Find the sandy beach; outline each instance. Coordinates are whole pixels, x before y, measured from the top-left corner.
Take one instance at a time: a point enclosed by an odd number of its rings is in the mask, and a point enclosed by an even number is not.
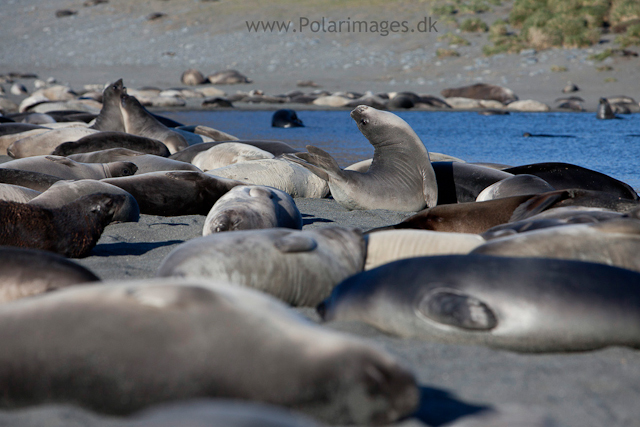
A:
[[[638,57],[612,57],[602,62],[613,70],[601,72],[595,69],[602,64],[588,58],[610,46],[614,35],[604,35],[600,46],[576,49],[555,49],[483,57],[482,46],[488,42],[485,34],[462,34],[471,44],[459,47],[460,57],[438,58],[435,50],[448,45],[437,36],[456,29],[442,24],[436,33],[391,35],[311,32],[283,33],[250,33],[246,21],[318,19],[390,19],[416,22],[431,13],[427,2],[411,1],[399,5],[374,0],[371,5],[349,1],[343,5],[318,1],[301,4],[289,2],[244,1],[151,0],[140,2],[117,0],[85,7],[80,0],[5,0],[0,5],[0,76],[14,72],[35,74],[41,79],[51,78],[80,92],[87,84],[103,84],[123,78],[130,89],[151,86],[162,88],[184,87],[179,80],[183,71],[193,67],[206,75],[218,70],[237,69],[253,80],[250,84],[218,87],[228,94],[257,89],[273,95],[295,90],[298,80],[313,80],[321,89],[378,92],[407,91],[438,96],[446,88],[482,82],[510,87],[521,99],[535,99],[554,107],[568,80],[578,85],[587,110],[594,111],[601,96],[627,95],[640,100]],[[640,351],[617,347],[582,353],[530,355],[472,346],[442,344],[387,336],[365,325],[334,322],[325,326],[368,338],[394,355],[415,373],[423,393],[419,412],[396,426],[439,426],[457,422],[491,409],[540,413],[553,426],[637,426],[640,419]],[[201,236],[205,216],[165,217],[142,215],[139,222],[109,224],[90,256],[77,261],[104,279],[152,278],[164,257],[182,242]],[[332,199],[296,199],[306,230],[331,225],[369,229],[397,223],[409,214],[382,210],[347,211]],[[488,23],[508,13],[509,1],[482,16]],[[6,97],[17,103],[27,95],[11,95],[9,83],[3,83]],[[24,84],[30,92],[34,90],[34,78],[17,78],[13,81]],[[66,8],[78,13],[58,19],[55,12]],[[190,100],[184,110],[201,108],[201,100]],[[309,308],[299,311],[317,322],[318,316]],[[268,108],[272,107],[239,104],[237,108]],[[158,19],[148,20],[150,13],[165,13]],[[552,66],[565,67],[566,71],[552,71]],[[47,420],[40,420],[34,425],[47,426]]]

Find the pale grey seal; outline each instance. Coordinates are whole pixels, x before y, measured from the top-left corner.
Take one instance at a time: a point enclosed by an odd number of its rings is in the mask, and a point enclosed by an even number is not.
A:
[[[41,192],[25,187],[17,185],[2,183],[0,183],[0,200],[6,201],[10,201],[22,203],[27,203],[27,202],[41,194]]]
[[[162,171],[183,170],[201,172],[201,169],[194,165],[160,156],[152,154],[147,154],[123,148],[113,148],[87,153],[74,154],[67,157],[72,160],[84,163],[108,163],[120,161],[130,162],[137,166],[136,174],[140,175],[146,173]]]
[[[487,187],[478,194],[476,201],[484,201],[507,197],[522,195],[527,195],[539,193],[543,193],[556,190],[551,185],[541,178],[534,175],[522,174],[506,178]]]
[[[133,175],[137,170],[137,166],[130,162],[92,163],[84,163],[76,162],[65,157],[49,155],[47,156],[36,156],[14,160],[0,164],[0,169],[10,169],[42,173],[47,174],[62,179],[70,180],[87,179],[98,179],[127,176]]]
[[[265,159],[273,159],[274,155],[264,150],[258,148],[254,146],[237,142],[219,143],[205,151],[200,152],[192,159],[191,163],[202,171],[207,171],[227,166],[233,164]]]

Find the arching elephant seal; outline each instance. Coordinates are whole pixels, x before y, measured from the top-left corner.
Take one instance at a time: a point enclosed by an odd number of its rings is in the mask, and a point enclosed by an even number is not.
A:
[[[43,173],[62,179],[68,180],[89,179],[99,179],[134,175],[137,170],[137,166],[130,162],[116,162],[101,164],[80,163],[61,156],[50,156],[35,156],[27,158],[14,160],[0,164],[0,169],[12,169]]]
[[[326,320],[363,321],[394,335],[453,343],[482,345],[522,352],[547,352],[591,350],[613,345],[640,347],[640,296],[635,285],[640,282],[640,273],[595,263],[537,258],[507,258],[473,254],[415,258],[397,261],[351,277],[336,287],[331,296],[319,308]]]
[[[596,115],[597,119],[614,119],[617,117],[613,111],[609,102],[606,98],[599,98],[599,104]]]
[[[41,194],[41,192],[25,187],[20,186],[11,184],[0,183],[0,200],[7,201],[22,203],[27,203],[27,202]]]
[[[61,180],[55,183],[47,190],[30,200],[28,203],[34,206],[39,206],[45,208],[60,208],[84,196],[99,193],[117,195],[121,195],[125,197],[124,202],[115,209],[112,221],[129,222],[138,222],[140,214],[140,209],[136,200],[131,194],[120,188],[110,184],[100,181],[88,179],[72,181]]]
[[[0,383],[3,387],[0,407],[11,408],[54,402],[74,403],[98,412],[116,415],[126,415],[154,404],[197,398],[213,397],[264,402],[303,412],[331,424],[356,424],[388,423],[411,413],[418,405],[419,395],[414,378],[388,354],[359,339],[319,327],[267,295],[222,283],[176,280],[166,281],[107,283],[103,286],[74,287],[0,306],[0,332],[4,345],[0,346]]]
[[[157,140],[123,132],[105,132],[88,135],[76,141],[63,143],[58,146],[50,153],[54,155],[67,156],[75,154],[93,152],[109,149],[118,148],[123,148],[143,153],[166,157],[170,155],[169,149],[161,142]]]
[[[534,194],[539,193],[543,193],[556,190],[541,178],[534,175],[522,174],[503,179],[489,186],[480,192],[475,200],[478,202],[513,196]]]
[[[141,174],[160,171],[183,170],[202,172],[199,168],[193,165],[186,163],[151,154],[146,154],[124,148],[114,148],[88,153],[74,154],[67,157],[70,159],[78,162],[87,163],[108,163],[121,161],[133,163],[137,166],[136,174]]]
[[[111,222],[116,209],[124,203],[125,197],[121,195],[112,195],[99,193],[83,197],[60,208],[50,209],[23,203],[7,202],[0,201],[0,245],[4,245],[45,250],[57,253],[72,258],[86,257],[96,244],[106,226]]]
[[[253,146],[236,142],[228,142],[219,144],[199,153],[192,159],[191,163],[203,171],[207,171],[227,166],[231,164],[242,163],[250,161],[265,159],[270,159],[274,158],[273,154]]]
[[[121,79],[109,85],[104,89],[102,97],[102,108],[92,127],[94,129],[101,131],[125,132],[125,127],[121,111],[120,110],[120,99],[123,94],[126,94],[126,89],[123,84],[123,80]]]
[[[306,168],[282,158],[255,160],[248,162],[238,163],[208,171],[207,174],[241,181],[245,184],[263,185],[276,188],[285,192],[295,198],[323,198],[329,194],[329,186],[327,182]]]
[[[216,201],[223,195],[232,188],[243,183],[238,181],[208,175],[200,172],[190,171],[171,171],[167,172],[155,172],[126,177],[105,179],[101,181],[119,187],[134,196],[138,203],[142,214],[166,216],[193,215],[207,215]]]
[[[302,165],[320,177],[328,181],[331,193],[335,200],[348,209],[385,209],[397,211],[418,211],[426,206],[431,207],[436,205],[438,197],[436,178],[429,157],[429,153],[420,139],[409,125],[397,115],[365,106],[360,106],[351,111],[351,116],[356,122],[361,132],[374,147],[374,156],[372,164],[366,173],[341,170],[336,161],[326,152],[313,146],[307,146],[309,153],[298,153],[294,155],[284,155],[284,157]]]
[[[123,94],[120,100],[120,107],[126,132],[128,133],[158,140],[165,144],[172,154],[189,146],[184,136],[170,129],[161,123],[143,107],[135,97]]]
[[[335,285],[345,278],[362,270],[365,258],[365,242],[360,232],[339,227],[328,227],[310,231],[302,231],[279,228],[271,229],[237,231],[230,233],[217,233],[187,241],[176,248],[163,260],[158,270],[158,276],[163,277],[171,276],[204,278],[224,281],[261,290],[295,306],[314,306],[328,296]]]
[[[303,223],[301,214],[292,198],[286,193],[277,189],[264,186],[238,186],[233,188],[219,199],[215,203],[207,216],[203,229],[203,236],[218,232],[227,231],[272,228],[278,227],[296,229],[302,229]]]
[[[91,282],[99,281],[98,277],[86,268],[63,257],[49,252],[32,249],[27,249],[5,246],[0,246],[0,256],[4,265],[0,272],[0,303],[6,302],[29,296],[40,294],[69,286]]]

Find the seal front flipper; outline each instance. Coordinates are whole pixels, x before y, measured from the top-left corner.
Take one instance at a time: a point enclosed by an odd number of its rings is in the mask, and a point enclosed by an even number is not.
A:
[[[288,160],[292,161],[303,166],[321,178],[329,181],[330,176],[337,178],[341,175],[342,171],[337,162],[332,157],[330,154],[319,148],[309,145],[307,145],[308,154],[303,152],[292,154],[284,154],[283,157]]]
[[[498,322],[495,315],[489,306],[475,297],[466,294],[453,289],[445,288],[438,288],[433,290],[423,297],[418,303],[416,309],[419,314],[433,321],[463,329],[473,331],[487,331],[493,329],[497,326]]]
[[[528,200],[516,208],[509,220],[509,222],[513,222],[523,220],[540,213],[552,207],[557,203],[570,197],[570,193],[565,190],[554,191],[545,193],[538,195],[534,195]]]

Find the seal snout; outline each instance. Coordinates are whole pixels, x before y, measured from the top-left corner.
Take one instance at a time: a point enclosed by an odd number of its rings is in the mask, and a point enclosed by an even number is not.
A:
[[[365,105],[361,105],[352,110],[351,114],[350,114],[353,119],[357,120],[362,117],[369,107]]]

